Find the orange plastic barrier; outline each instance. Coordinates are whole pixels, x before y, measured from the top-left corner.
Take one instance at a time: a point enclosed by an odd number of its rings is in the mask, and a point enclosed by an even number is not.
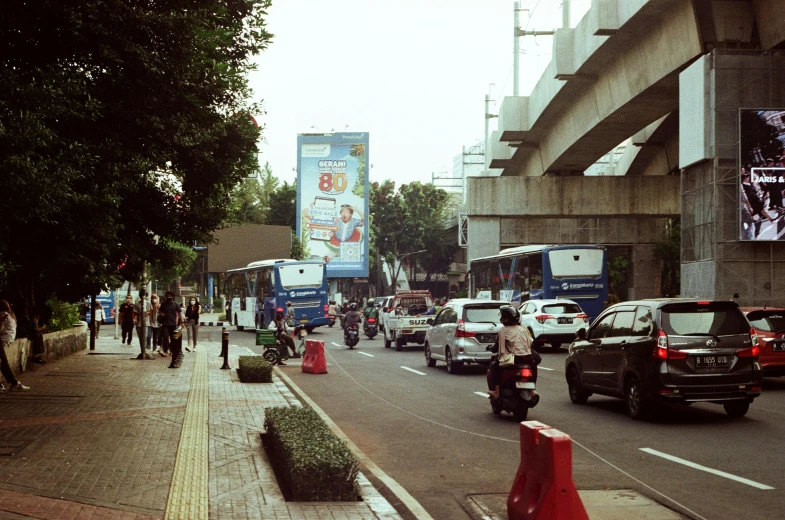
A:
[[[508,518],[512,520],[546,519],[573,520],[588,520],[588,516],[572,480],[571,439],[568,435],[536,421],[527,421],[520,424],[521,461],[507,502]]]
[[[302,373],[323,374],[327,374],[327,365],[324,350],[324,342],[315,340],[306,340],[305,348],[305,352],[302,363]]]

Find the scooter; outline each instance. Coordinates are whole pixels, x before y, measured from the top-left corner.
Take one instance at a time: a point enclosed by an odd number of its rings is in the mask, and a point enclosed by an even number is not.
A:
[[[533,408],[539,403],[539,395],[535,393],[537,372],[536,362],[519,364],[508,367],[502,367],[501,372],[500,397],[491,401],[492,410],[495,415],[499,415],[504,411],[511,413],[517,422],[526,421],[529,409]],[[490,381],[490,370],[488,370],[486,378]]]
[[[356,344],[357,345],[359,341],[359,325],[350,325],[344,328],[344,340],[347,346],[352,350]]]
[[[364,333],[369,339],[373,339],[378,333],[378,326],[376,318],[367,318],[364,322]]]
[[[336,317],[334,314],[330,314],[328,318],[328,327],[332,328],[335,325],[336,321]]]

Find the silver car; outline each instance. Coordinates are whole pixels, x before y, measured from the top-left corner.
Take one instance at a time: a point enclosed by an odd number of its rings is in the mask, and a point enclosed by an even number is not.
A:
[[[463,365],[468,363],[489,364],[491,359],[491,353],[486,350],[486,346],[494,344],[501,328],[499,308],[511,304],[505,301],[474,299],[453,299],[433,318],[429,320],[430,327],[426,335],[424,352],[428,367],[435,367],[437,359],[443,361],[447,364],[447,373],[454,374],[459,372]]]

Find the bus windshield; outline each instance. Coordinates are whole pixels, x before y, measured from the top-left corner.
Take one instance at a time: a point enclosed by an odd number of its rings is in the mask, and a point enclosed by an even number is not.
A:
[[[549,251],[550,265],[553,278],[599,278],[603,273],[604,250],[596,249],[567,249],[553,250]]]
[[[324,268],[324,264],[295,264],[297,265],[278,266],[278,274],[280,278],[280,283],[283,289],[314,288],[318,288],[323,284]]]

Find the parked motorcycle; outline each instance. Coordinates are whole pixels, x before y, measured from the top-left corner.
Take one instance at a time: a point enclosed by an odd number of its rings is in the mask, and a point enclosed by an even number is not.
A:
[[[352,350],[356,344],[357,345],[359,341],[359,325],[350,325],[344,328],[344,340],[347,346]]]
[[[500,397],[491,401],[492,412],[498,416],[504,411],[512,414],[517,422],[526,421],[529,409],[533,408],[539,403],[539,395],[535,393],[537,373],[536,362],[532,362],[501,368]],[[490,380],[490,369],[485,376]],[[487,350],[491,350],[490,346]]]
[[[291,359],[291,354],[287,346],[284,342],[279,340],[275,345],[270,345],[265,348],[262,356],[269,362],[274,365],[284,365],[286,360]],[[300,355],[303,355],[305,351],[305,339],[308,334],[304,326],[297,326],[294,331],[294,340],[299,339],[300,341],[299,345],[297,345],[297,350]]]
[[[373,339],[378,333],[378,324],[376,318],[367,318],[364,322],[364,333],[369,339]]]

